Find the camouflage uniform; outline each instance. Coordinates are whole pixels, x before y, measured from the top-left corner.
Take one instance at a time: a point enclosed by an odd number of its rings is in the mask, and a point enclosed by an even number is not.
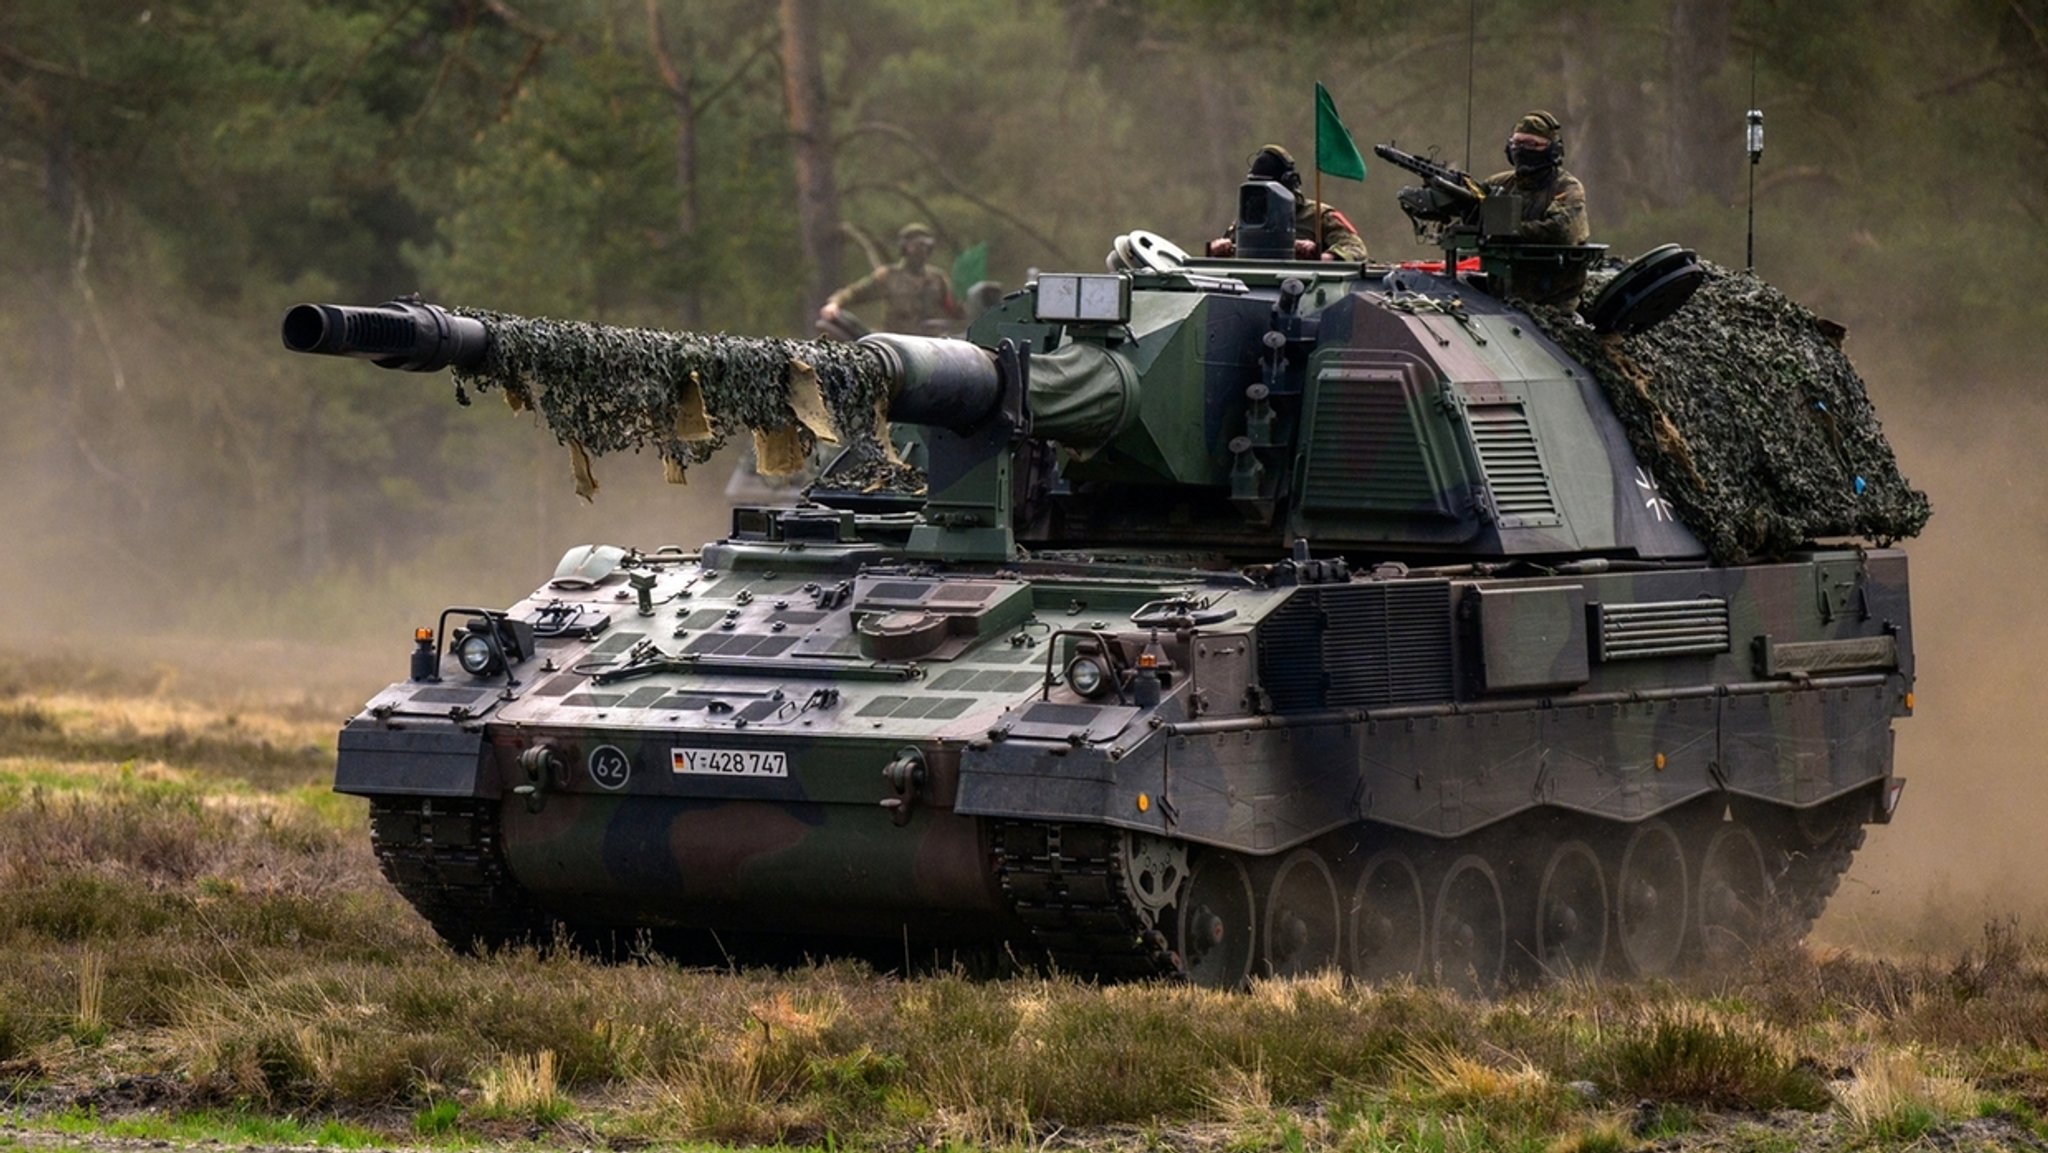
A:
[[[943,271],[920,259],[914,268],[908,258],[874,270],[871,274],[835,292],[827,302],[842,309],[876,300],[886,301],[880,330],[913,334],[929,334],[934,325],[942,327],[961,312],[951,293],[949,278]],[[913,239],[930,239],[931,233],[920,225],[907,225],[898,236],[906,245]]]
[[[1296,201],[1295,239],[1313,241],[1317,238],[1317,214],[1322,215],[1323,249],[1339,261],[1364,262],[1368,260],[1367,246],[1355,228],[1340,211],[1322,202],[1301,198]],[[1234,242],[1237,228],[1234,222],[1224,234]]]
[[[1533,181],[1513,170],[1497,173],[1485,182],[1489,193],[1512,191],[1524,196],[1523,220],[1516,233],[1517,238],[1536,243],[1559,244],[1584,244],[1591,234],[1587,220],[1585,191],[1582,182],[1559,166],[1550,170]]]
[[[1584,185],[1559,164],[1562,156],[1561,125],[1553,115],[1539,110],[1526,113],[1515,125],[1509,141],[1508,158],[1519,166],[1496,174],[1484,183],[1489,194],[1516,193],[1523,198],[1521,219],[1513,235],[1517,239],[1535,244],[1578,245],[1587,243],[1590,235]],[[1535,303],[1572,308],[1584,289],[1584,265],[1572,264],[1541,282],[1532,296]],[[1517,157],[1517,143],[1533,137],[1550,141],[1547,163],[1531,169]]]
[[[1317,215],[1321,215],[1323,250],[1341,261],[1364,262],[1368,259],[1367,246],[1355,228],[1341,212],[1327,204],[1309,199],[1297,200],[1296,217],[1296,239],[1315,240],[1317,235]]]
[[[1315,242],[1318,236],[1318,219],[1320,215],[1323,251],[1339,261],[1364,262],[1369,259],[1367,247],[1354,225],[1339,211],[1325,203],[1303,196],[1300,186],[1300,179],[1291,155],[1284,147],[1268,144],[1252,157],[1248,179],[1274,179],[1290,189],[1296,197],[1295,239]],[[1225,230],[1225,238],[1235,243],[1236,227],[1234,222]]]

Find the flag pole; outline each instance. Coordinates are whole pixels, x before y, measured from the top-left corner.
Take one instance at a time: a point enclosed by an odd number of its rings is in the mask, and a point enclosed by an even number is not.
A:
[[[1318,154],[1314,188],[1315,198],[1314,212],[1316,223],[1316,238],[1317,256],[1320,258],[1324,244],[1324,222],[1321,207],[1321,169],[1318,143]]]

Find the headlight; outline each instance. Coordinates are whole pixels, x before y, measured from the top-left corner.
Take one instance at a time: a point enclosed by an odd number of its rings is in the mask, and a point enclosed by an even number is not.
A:
[[[489,636],[479,632],[469,632],[455,643],[454,652],[458,662],[465,672],[478,677],[486,676],[501,668]]]
[[[1083,655],[1074,657],[1066,666],[1065,676],[1069,689],[1086,698],[1093,698],[1103,693],[1109,685],[1108,672],[1098,657]]]

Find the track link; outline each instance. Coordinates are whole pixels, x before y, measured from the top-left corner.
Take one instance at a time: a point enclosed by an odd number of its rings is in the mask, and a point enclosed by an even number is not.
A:
[[[1841,831],[1821,844],[1801,850],[1783,852],[1784,859],[1775,881],[1789,922],[1787,928],[1794,940],[1803,939],[1821,915],[1850,867],[1855,853],[1863,844],[1867,833],[1866,825],[1856,824]]]
[[[489,800],[415,797],[380,797],[371,799],[370,822],[373,848],[383,874],[453,948],[475,952],[528,942],[547,944],[554,930],[553,922],[509,875],[502,857],[497,803]]]
[[[1058,971],[1089,979],[1111,981],[1185,977],[1185,968],[1164,933],[1131,897],[1130,879],[1124,875],[1123,832],[1105,827],[1001,820],[993,828],[998,880],[1016,915],[1031,928],[1035,939]]]

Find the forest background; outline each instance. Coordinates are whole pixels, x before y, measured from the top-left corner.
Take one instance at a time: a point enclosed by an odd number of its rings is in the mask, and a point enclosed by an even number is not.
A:
[[[1901,754],[1929,850],[1865,887],[1953,875],[1941,831],[2021,848],[2039,803],[2029,755],[2048,735],[2028,692],[2048,625],[2004,608],[2048,563],[2041,340],[2048,325],[2048,0],[1572,0],[1423,5],[1387,0],[264,0],[6,0],[0,16],[0,620],[119,652],[136,636],[282,639],[319,665],[368,637],[387,658],[361,689],[400,674],[411,628],[444,603],[504,603],[524,593],[575,543],[693,544],[719,532],[727,514],[714,469],[669,490],[654,460],[598,462],[605,491],[587,508],[572,495],[567,454],[527,418],[454,405],[444,378],[395,376],[283,353],[276,332],[284,308],[305,299],[368,303],[417,289],[436,302],[635,324],[797,336],[829,288],[859,275],[907,219],[937,228],[941,261],[986,240],[992,275],[1014,289],[1032,268],[1097,268],[1115,233],[1146,227],[1193,249],[1224,226],[1247,155],[1267,140],[1311,152],[1313,81],[1324,81],[1360,145],[1389,139],[1487,174],[1515,116],[1542,106],[1566,123],[1567,165],[1588,184],[1594,237],[1625,256],[1673,239],[1740,266],[1752,175],[1758,272],[1845,326],[1910,477],[1934,495],[1936,522],[1915,553],[1925,714],[1902,727]],[[1424,258],[1393,200],[1406,175],[1374,161],[1364,184],[1324,183],[1381,258]],[[1742,148],[1745,109],[1766,112],[1766,155],[1753,172]],[[1997,851],[1983,851],[1980,878],[2011,876]]]

